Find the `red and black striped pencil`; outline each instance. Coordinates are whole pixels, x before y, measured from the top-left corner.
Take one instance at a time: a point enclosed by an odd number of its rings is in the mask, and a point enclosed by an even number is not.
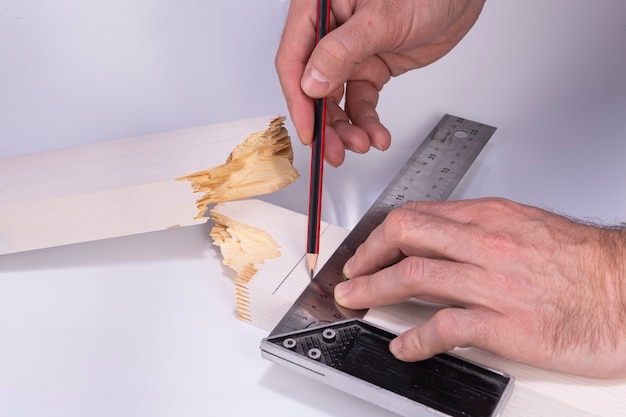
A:
[[[323,171],[324,163],[324,151],[326,112],[326,98],[315,99],[314,120],[314,129],[312,145],[312,151],[310,175],[310,185],[308,219],[307,252],[307,261],[311,279],[313,279],[319,252],[320,230],[320,222],[322,202]],[[330,20],[330,0],[318,0],[318,15],[316,27],[316,44],[328,33]]]

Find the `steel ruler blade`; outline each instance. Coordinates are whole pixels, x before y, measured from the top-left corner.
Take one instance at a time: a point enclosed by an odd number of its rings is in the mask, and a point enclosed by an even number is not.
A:
[[[385,189],[345,239],[273,330],[271,335],[282,334],[348,319],[363,318],[367,310],[350,310],[337,305],[334,300],[334,286],[344,280],[342,270],[345,263],[354,253],[356,249],[383,220],[390,211],[411,201],[442,201],[447,199],[493,134],[497,128],[484,124],[446,114],[423,141]]]

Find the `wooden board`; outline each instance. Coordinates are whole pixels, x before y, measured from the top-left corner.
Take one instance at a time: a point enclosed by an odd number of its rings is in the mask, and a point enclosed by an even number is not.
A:
[[[4,254],[160,230],[206,222],[205,213],[207,203],[268,193],[293,182],[299,176],[291,164],[293,156],[289,137],[280,117],[266,116],[257,118],[120,140],[73,148],[0,160],[0,254]]]
[[[240,252],[236,252],[239,259],[253,252],[264,254],[268,253],[254,239],[261,233],[267,235],[263,242],[272,242],[280,253],[266,260],[262,255],[251,262],[252,267],[239,275],[235,283],[240,318],[270,332],[310,281],[304,260],[305,256],[306,216],[280,207],[254,200],[245,200],[218,204],[211,211],[217,220],[218,226],[234,232]],[[593,380],[539,369],[502,359],[477,349],[456,349],[453,353],[470,360],[514,375],[516,380],[513,394],[502,415],[508,417],[544,416],[549,417],[596,417],[623,416],[626,412],[626,380]],[[372,309],[365,316],[366,320],[397,333],[421,323],[436,311],[438,307],[416,302],[408,302],[402,304]],[[322,266],[347,234],[347,230],[325,223],[322,227],[321,251],[318,268]],[[230,244],[217,239],[216,243],[224,249]],[[222,230],[218,236],[229,233]],[[226,264],[230,262],[228,256],[224,259]]]
[[[219,203],[211,209],[211,217],[215,224],[212,233],[215,244],[220,246],[225,263],[237,272],[235,282],[238,317],[262,329],[271,330],[310,281],[305,255],[305,239],[308,221],[305,216],[269,203],[253,199]],[[318,263],[322,265],[326,262],[338,244],[349,234],[347,230],[323,221],[320,227],[320,251]]]

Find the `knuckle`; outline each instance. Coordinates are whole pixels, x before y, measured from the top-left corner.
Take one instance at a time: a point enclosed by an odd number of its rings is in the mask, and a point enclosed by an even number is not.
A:
[[[380,305],[384,302],[384,296],[388,293],[389,289],[381,280],[377,279],[376,275],[361,277],[353,281],[353,289],[350,296],[350,300],[354,303],[353,308],[368,308]]]
[[[368,300],[375,296],[379,292],[377,282],[370,276],[365,276],[367,277],[362,277],[355,281],[359,284],[356,288],[360,299],[366,299]]]
[[[398,263],[397,268],[398,276],[396,277],[398,285],[405,290],[408,290],[414,292],[420,279],[425,276],[425,263],[420,258],[414,257],[408,257]]]
[[[435,334],[440,338],[444,338],[452,333],[456,332],[459,327],[459,323],[455,314],[450,314],[449,310],[444,309],[434,316],[432,320],[432,326]]]
[[[415,328],[403,334],[405,344],[413,359],[426,358],[442,352],[448,351],[457,347],[456,343],[459,326],[454,314],[449,314],[449,309],[443,309],[438,312],[429,322],[423,325],[421,329]]]
[[[479,211],[485,213],[496,213],[503,217],[507,217],[512,216],[519,212],[520,205],[519,204],[505,198],[499,197],[490,197],[481,200],[485,207],[479,208]]]
[[[274,66],[279,76],[283,73],[283,57],[280,51],[280,49],[276,54],[274,58]]]
[[[313,57],[314,60],[313,65],[317,68],[321,70],[321,68],[328,68],[328,62],[332,68],[338,69],[343,68],[348,64],[357,64],[348,60],[351,55],[349,46],[346,43],[341,37],[335,36],[331,33],[324,38],[316,50],[319,55],[318,57]],[[323,63],[326,65],[321,65]]]
[[[446,351],[451,350],[457,347],[467,347],[471,344],[462,336],[472,332],[472,329],[468,329],[469,323],[462,323],[456,308],[445,308],[447,309],[440,310],[431,320],[433,335],[440,344],[438,348],[439,351]]]
[[[384,228],[384,232],[389,241],[396,242],[402,242],[406,241],[409,230],[414,227],[416,219],[412,211],[402,208],[394,209],[388,214],[386,219],[383,223]]]
[[[406,348],[403,356],[408,360],[416,360],[425,359],[432,356],[431,349],[429,349],[427,345],[422,338],[419,329],[412,329],[400,335]]]

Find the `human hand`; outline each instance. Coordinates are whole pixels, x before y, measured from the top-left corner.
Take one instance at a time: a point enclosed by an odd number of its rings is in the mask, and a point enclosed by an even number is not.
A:
[[[376,109],[380,91],[390,78],[427,65],[447,54],[463,37],[474,24],[484,4],[484,0],[405,0],[391,1],[369,0],[333,0],[331,18],[333,29],[315,47],[315,33],[317,14],[317,0],[299,0],[291,2],[287,19],[275,62],[277,71],[290,114],[300,140],[307,145],[311,143],[313,136],[314,104],[311,98],[327,97],[327,121],[325,141],[325,158],[330,165],[338,166],[344,161],[345,148],[362,154],[372,146],[382,151],[389,148],[391,137],[387,129],[380,123]],[[345,110],[340,105],[345,86]]]
[[[476,347],[517,362],[589,377],[613,378],[626,376],[626,229],[596,227],[575,222],[567,218],[536,208],[501,199],[479,199],[466,201],[432,203],[414,202],[393,211],[359,248],[345,266],[344,274],[351,279],[337,286],[335,292],[337,302],[349,308],[359,309],[401,302],[413,297],[446,305],[427,322],[402,334],[389,345],[396,358],[407,361],[421,360],[456,347]]]

